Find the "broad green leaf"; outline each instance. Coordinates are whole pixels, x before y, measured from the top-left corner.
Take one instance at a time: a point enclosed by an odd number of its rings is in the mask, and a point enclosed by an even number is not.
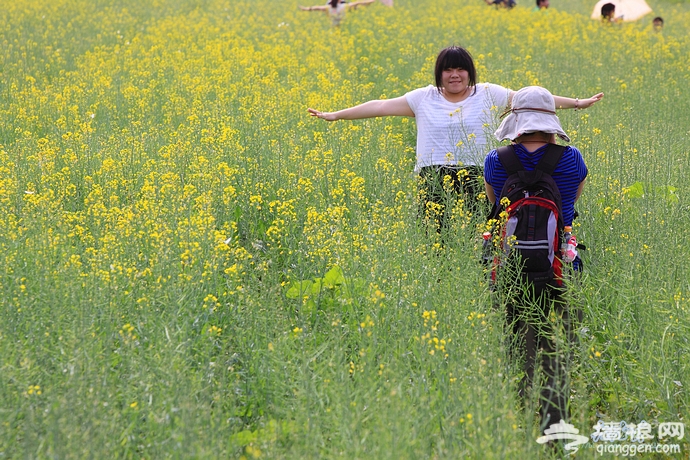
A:
[[[644,196],[644,187],[642,183],[638,181],[632,184],[631,186],[623,188],[623,193],[627,195],[628,197],[633,198],[640,198]]]
[[[313,281],[309,280],[305,280],[297,282],[293,282],[289,289],[288,289],[286,293],[286,297],[291,298],[298,298],[302,296],[306,293],[308,294],[312,292]]]
[[[342,271],[340,267],[335,265],[324,275],[323,279],[324,285],[331,288],[345,283],[345,279]]]

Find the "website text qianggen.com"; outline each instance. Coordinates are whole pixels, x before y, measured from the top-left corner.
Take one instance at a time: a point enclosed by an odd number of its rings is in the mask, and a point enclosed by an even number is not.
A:
[[[667,455],[670,454],[676,454],[681,452],[681,446],[678,444],[672,444],[648,443],[642,444],[627,443],[623,444],[596,444],[596,450],[601,456],[605,453],[632,457],[638,454],[654,453]]]

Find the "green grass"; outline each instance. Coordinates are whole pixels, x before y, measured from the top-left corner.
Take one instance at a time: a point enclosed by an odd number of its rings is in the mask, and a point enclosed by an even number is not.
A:
[[[0,12],[0,290],[0,458],[549,458],[549,452],[535,441],[538,434],[532,413],[519,410],[515,390],[518,373],[506,360],[503,312],[494,307],[479,263],[479,218],[458,212],[446,249],[438,250],[436,236],[417,222],[413,119],[378,119],[328,124],[308,117],[306,107],[333,110],[373,98],[394,97],[431,82],[433,61],[439,49],[453,43],[468,47],[477,61],[480,79],[513,88],[539,83],[558,95],[586,97],[603,90],[605,99],[587,111],[560,111],[561,122],[590,168],[575,232],[586,245],[584,273],[568,294],[584,311],[584,332],[573,365],[572,424],[587,436],[597,420],[658,423],[684,421],[688,413],[688,313],[690,294],[688,211],[689,129],[687,2],[648,2],[667,22],[662,34],[651,31],[651,14],[639,22],[606,29],[588,18],[590,1],[553,1],[549,16],[535,16],[522,4],[513,11],[497,11],[478,2],[398,1],[392,10],[377,4],[351,12],[337,31],[323,15],[298,12],[297,2],[127,1],[115,7],[106,2],[26,2],[4,6]],[[599,457],[594,448],[578,451],[578,458]]]

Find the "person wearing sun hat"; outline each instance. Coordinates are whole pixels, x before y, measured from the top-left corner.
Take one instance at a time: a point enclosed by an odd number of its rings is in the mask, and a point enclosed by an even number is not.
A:
[[[523,399],[535,380],[535,368],[541,368],[543,377],[539,402],[543,430],[569,416],[568,401],[568,372],[572,355],[568,350],[574,350],[576,325],[581,321],[581,313],[579,309],[567,303],[560,288],[538,289],[534,286],[523,290],[515,288],[520,285],[519,278],[509,275],[497,289],[506,308],[506,328],[510,338],[509,354],[511,358],[522,363],[523,378],[519,387],[520,395]],[[526,170],[533,171],[550,144],[556,144],[557,138],[569,143],[569,138],[563,129],[557,116],[554,98],[550,92],[543,87],[531,86],[520,89],[514,95],[511,106],[506,112],[506,116],[494,134],[499,141],[511,140],[516,155]],[[575,147],[566,146],[551,176],[561,193],[563,223],[567,226],[572,225],[574,214],[574,204],[581,194],[588,171],[581,154]],[[509,175],[499,159],[498,150],[492,150],[485,159],[484,172],[486,193],[489,199],[498,205],[499,196]],[[567,341],[555,343],[561,322]],[[559,319],[555,322],[551,321],[552,316]]]
[[[536,86],[524,87],[516,92],[506,116],[494,134],[499,141],[508,140],[513,142],[516,153],[526,170],[533,170],[545,151],[548,143],[556,143],[556,136],[566,142],[570,140],[561,125],[556,113],[555,101],[551,93],[544,88]],[[588,171],[581,154],[577,148],[569,145],[565,150],[552,176],[561,193],[564,225],[571,226],[574,216],[574,204],[581,194]],[[506,170],[499,161],[497,151],[493,150],[485,157],[484,168],[485,186],[488,198],[492,203],[497,202],[499,193],[508,177]]]

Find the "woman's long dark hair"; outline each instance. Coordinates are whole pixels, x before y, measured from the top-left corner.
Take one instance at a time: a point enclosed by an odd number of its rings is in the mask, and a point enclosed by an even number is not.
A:
[[[342,0],[330,0],[329,5],[330,3],[331,8],[336,8],[341,1]]]
[[[473,96],[476,91],[476,72],[473,60],[469,52],[464,48],[457,46],[451,46],[442,50],[437,57],[435,68],[435,82],[439,92],[442,92],[442,74],[444,70],[459,68],[468,71],[468,87],[473,87]]]

